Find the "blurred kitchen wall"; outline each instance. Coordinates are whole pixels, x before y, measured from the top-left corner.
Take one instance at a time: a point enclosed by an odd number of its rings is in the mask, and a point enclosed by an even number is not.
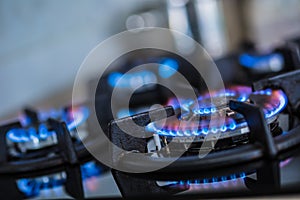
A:
[[[300,35],[300,0],[253,0],[249,1],[247,0],[243,0],[243,4],[242,9],[244,13],[243,19],[245,24],[246,24],[244,32],[247,39],[252,41],[257,44],[257,48],[266,49],[272,48],[272,47],[281,43],[285,39],[295,37]]]
[[[241,44],[248,42],[253,42],[256,48],[262,50],[267,50],[281,43],[285,40],[300,35],[300,0],[193,0],[197,12],[200,43],[202,43],[211,56],[217,58],[233,52],[238,52],[241,48]]]
[[[254,41],[260,49],[268,49],[283,40],[294,35],[300,35],[300,0],[183,0],[99,0],[79,1],[63,0],[59,1],[45,0],[29,0],[25,1],[19,0],[12,1],[8,0],[1,0],[0,5],[0,89],[1,94],[0,103],[0,118],[20,110],[25,105],[36,106],[39,101],[50,106],[67,104],[71,102],[72,85],[78,68],[89,51],[102,41],[112,35],[127,29],[148,26],[170,27],[188,34],[192,30],[199,36],[194,36],[208,51],[215,58],[221,57],[234,52],[238,53],[243,41]],[[191,8],[190,4],[194,6],[194,15],[187,16],[184,9]],[[113,52],[120,44],[116,44],[106,51]],[[154,18],[160,23],[152,23]]]
[[[3,0],[0,3],[0,91],[1,95],[0,102],[0,116],[5,116],[9,113],[20,110],[25,105],[34,105],[41,100],[49,101],[53,101],[61,95],[67,95],[66,99],[70,98],[70,92],[77,70],[88,52],[100,42],[114,34],[124,30],[125,25],[124,21],[131,12],[139,7],[155,5],[158,1],[153,0],[141,2],[137,0],[118,0],[100,1],[96,0],[82,1],[74,1],[68,0],[58,1],[46,0],[42,1],[38,0],[17,1]],[[71,102],[71,98],[70,100],[64,104]]]

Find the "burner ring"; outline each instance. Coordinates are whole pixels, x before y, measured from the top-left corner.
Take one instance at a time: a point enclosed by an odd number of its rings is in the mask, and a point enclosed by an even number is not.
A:
[[[201,172],[202,174],[211,170],[217,170],[221,168],[237,166],[255,161],[259,161],[265,157],[263,146],[253,143],[249,143],[238,147],[222,151],[215,152],[208,154],[203,158],[199,159],[199,156],[194,156],[180,157],[170,165],[166,167],[156,171],[146,173],[139,176],[150,177],[159,177],[165,180],[173,180],[175,176],[183,176],[182,174],[189,172],[190,173],[197,173]],[[169,163],[172,158],[166,157],[148,157],[137,154],[132,152],[124,155],[118,159],[118,165],[122,165],[126,169],[137,169],[146,168],[145,164],[153,166],[161,166],[165,163]],[[300,144],[300,126],[298,126],[286,133],[278,136],[274,138],[274,142],[279,155],[281,155],[288,150],[295,147]],[[139,162],[135,162],[138,158]]]
[[[39,195],[40,191],[51,188],[59,187],[65,184],[67,180],[67,175],[65,171],[61,171],[61,172],[39,176],[37,177],[23,178],[16,180],[16,183],[19,190],[27,197],[34,197],[38,195]],[[90,161],[85,163],[80,166],[81,176],[83,180],[89,179],[89,178],[97,176],[101,174],[103,169],[100,165],[95,163],[94,161]]]
[[[89,113],[88,109],[83,106],[79,106],[74,109],[67,109],[63,112],[60,112],[59,115],[53,115],[53,112],[48,114],[42,113],[39,117],[40,122],[37,124],[28,124],[26,128],[13,128],[7,132],[7,139],[8,145],[14,153],[15,144],[17,144],[18,148],[20,148],[22,152],[26,152],[28,150],[35,150],[51,146],[57,143],[57,139],[56,134],[53,130],[50,130],[47,126],[47,119],[52,117],[59,118],[64,121],[66,121],[67,127],[71,134],[74,139],[79,139],[75,131],[75,128],[78,127],[86,121],[88,117]]]
[[[158,122],[151,123],[146,127],[147,131],[156,133],[162,136],[177,138],[184,137],[191,137],[189,141],[197,140],[200,141],[208,134],[213,135],[218,133],[222,134],[217,138],[227,138],[248,133],[249,129],[247,124],[243,117],[238,113],[231,111],[227,105],[215,106],[207,106],[210,102],[210,97],[208,93],[198,98],[200,106],[199,109],[195,109],[195,102],[190,101],[186,101],[183,106],[183,109],[185,113],[178,118],[175,118],[162,127]],[[269,89],[258,91],[251,93],[251,89],[248,87],[237,86],[226,90],[223,94],[218,92],[218,91],[212,94],[212,98],[216,98],[226,96],[229,100],[234,99],[241,101],[253,101],[263,109],[268,125],[277,119],[277,115],[284,109],[287,103],[287,98],[281,90],[273,90]],[[226,116],[225,124],[217,124],[211,127],[209,127],[210,118],[216,116],[222,112],[232,112],[230,116]],[[173,99],[168,103],[174,105],[175,109],[179,109],[179,104]],[[190,120],[194,117],[201,120]],[[205,107],[201,107],[204,103]]]

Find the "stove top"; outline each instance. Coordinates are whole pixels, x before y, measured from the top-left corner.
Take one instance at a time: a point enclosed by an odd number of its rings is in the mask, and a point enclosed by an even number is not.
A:
[[[89,102],[51,110],[35,110],[27,107],[17,118],[0,125],[0,195],[6,199],[93,198],[130,198],[143,196],[150,198],[166,196],[168,198],[207,198],[294,194],[299,194],[300,174],[299,170],[300,162],[300,70],[287,68],[285,64],[289,64],[294,51],[286,47],[280,47],[270,54],[261,56],[242,53],[237,59],[250,80],[235,79],[226,89],[204,92],[199,88],[195,88],[197,99],[176,98],[157,84],[152,84],[138,90],[133,96],[130,111],[118,106],[118,119],[114,119],[110,110],[110,97],[117,80],[124,74],[113,71],[97,83],[101,86],[95,95],[94,101],[99,103],[93,108]],[[137,80],[148,84],[158,80],[154,72],[147,70],[127,74],[121,83],[122,91],[126,91]],[[180,70],[180,62],[177,57],[164,58],[159,61],[165,65],[172,65],[173,70]],[[165,79],[173,75],[164,68],[158,68],[160,76]],[[106,135],[99,135],[94,124],[101,124]],[[149,105],[158,103],[165,105],[154,109],[149,109]],[[102,162],[97,158],[105,155],[110,165]],[[102,114],[95,118],[91,114],[94,109]],[[133,121],[138,127],[132,126]],[[151,53],[148,49],[146,54]],[[119,101],[121,106],[122,97]]]
[[[210,94],[210,101],[207,101],[207,94],[201,95],[197,101],[185,100],[178,104],[179,100],[171,99],[166,107],[113,121],[110,125],[110,136],[114,145],[111,146],[114,166],[112,172],[123,196],[128,197],[138,196],[144,194],[155,195],[185,194],[198,192],[212,197],[220,192],[220,195],[233,190],[240,194],[260,194],[279,193],[297,186],[299,180],[287,178],[289,174],[294,174],[292,168],[296,168],[298,161],[298,149],[300,142],[299,126],[297,120],[299,108],[290,102],[299,100],[299,90],[300,70],[262,80],[253,84],[253,91],[247,87],[232,87],[227,89],[222,93],[217,91]],[[131,120],[146,128],[146,132],[133,133],[129,135],[125,133],[124,127],[129,126]],[[145,137],[149,133],[153,135],[151,139]],[[282,128],[291,120],[288,127]],[[295,172],[295,177],[298,177],[298,172]],[[220,100],[221,97],[227,97]]]

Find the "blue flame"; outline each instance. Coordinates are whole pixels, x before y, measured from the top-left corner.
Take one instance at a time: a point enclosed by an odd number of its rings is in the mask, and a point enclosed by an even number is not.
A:
[[[17,180],[17,186],[19,190],[20,191],[27,197],[33,197],[38,196],[41,190],[45,190],[58,187],[64,184],[65,183],[65,179],[60,179],[52,177],[50,178],[46,177],[42,177],[44,178],[29,179],[25,178],[26,179],[21,179]]]
[[[38,182],[34,180],[30,179],[21,179],[17,181],[17,186],[22,193],[27,197],[31,197],[36,196],[39,194],[40,190],[40,185],[38,185]]]
[[[231,130],[235,130],[236,128],[236,124],[233,120],[229,125],[229,129]]]
[[[99,176],[102,172],[102,168],[94,162],[88,162],[81,166],[81,168],[82,178],[85,179],[96,176]]]
[[[172,76],[178,71],[179,65],[177,61],[173,59],[167,58],[169,59],[166,59],[162,60],[161,64],[158,69],[158,70],[160,77],[164,78],[165,79],[170,78]]]
[[[279,99],[280,103],[279,101],[279,106],[273,108],[273,110],[270,110],[266,111],[265,116],[266,118],[270,118],[276,115],[284,109],[287,104],[288,100],[287,102],[287,97],[283,94],[284,95],[280,95]]]
[[[271,96],[272,94],[272,89],[265,89],[267,90],[262,90],[254,91],[253,94],[257,94],[256,95],[258,94],[260,95],[264,95]]]
[[[120,118],[122,118],[127,117],[132,115],[133,113],[129,111],[131,110],[128,109],[120,109],[117,113],[117,117]]]
[[[240,91],[235,91],[231,89],[225,89],[225,93],[218,93],[211,96],[211,98],[220,97],[236,97],[238,101],[244,102],[245,101],[249,98],[250,92],[246,92],[245,90],[242,94]],[[202,114],[209,115],[214,113],[218,110],[217,109],[216,107],[212,105],[213,106],[207,107],[202,107],[193,109],[193,113],[195,114],[199,114],[204,115]],[[182,106],[189,107],[191,104],[188,105],[184,102]],[[201,95],[198,99],[199,101],[203,100],[203,97]]]
[[[247,68],[255,69],[259,69],[268,67],[273,71],[278,71],[282,69],[284,63],[284,59],[282,55],[277,53],[270,54],[266,55],[260,55],[256,56],[245,53],[243,54],[241,54],[239,58],[239,63],[243,66]]]
[[[7,132],[7,138],[14,142],[18,143],[21,142],[25,142],[30,141],[30,138],[29,138],[26,130],[22,129],[11,129],[11,130]]]
[[[55,188],[63,185],[66,181],[66,180],[65,176],[43,176],[45,177],[29,178],[31,179],[26,178],[17,180],[17,186],[20,191],[27,197],[33,197],[39,195],[40,191],[43,190],[47,190]],[[94,162],[92,161],[84,164],[80,167],[81,171],[82,179],[85,180],[91,177],[98,176],[102,173],[102,168]]]
[[[40,124],[39,127],[39,132],[38,130],[39,134],[39,135],[42,140],[46,139],[49,135],[47,127],[45,124]]]
[[[200,115],[204,114],[208,115],[209,114],[215,113],[217,111],[216,107],[212,107],[208,108],[203,108],[197,109],[193,109],[193,113],[196,114],[202,114]]]
[[[155,132],[160,135],[167,136],[175,137],[180,136],[197,136],[202,135],[204,136],[210,133],[214,134],[218,132],[234,131],[238,128],[242,128],[248,126],[246,122],[242,122],[238,123],[232,119],[224,124],[216,127],[203,127],[198,130],[181,130],[173,131],[168,128],[164,128],[160,129],[156,128],[155,123],[150,123],[145,129],[150,132]],[[264,108],[265,118],[267,119],[272,117],[278,114],[284,109],[287,104],[287,98],[285,94],[280,90],[271,91],[273,89],[262,90],[253,92],[252,94],[257,95],[265,95],[273,97],[278,99],[279,104],[271,108],[273,109],[268,109]],[[218,109],[215,107],[209,107],[211,108],[206,108],[194,109],[193,112],[195,114],[208,114],[215,113]],[[227,90],[225,95],[229,96],[231,95],[241,97],[237,100],[245,101],[251,93],[247,93],[239,95],[233,91]],[[193,108],[190,108],[192,104],[190,99],[189,101],[183,101],[184,106],[183,107],[184,110],[188,110]],[[173,102],[177,107],[178,103],[171,101],[171,106]],[[216,94],[217,96],[221,94]],[[201,97],[198,98],[201,100]]]
[[[7,134],[7,138],[11,141],[17,143],[22,143],[31,141],[36,143],[40,141],[41,140],[45,140],[49,137],[56,133],[53,131],[49,131],[47,127],[44,123],[41,123],[38,127],[37,129],[33,127],[23,128],[14,128],[8,131]],[[72,131],[86,121],[89,115],[89,112],[87,108],[83,107],[79,107],[77,111],[73,113],[74,115],[74,119],[70,120],[66,114],[67,113],[60,112],[53,112],[41,114],[41,118],[46,119],[51,117],[52,118],[54,117],[61,120],[65,121],[67,125],[68,131]],[[60,113],[60,117],[56,114]]]
[[[234,121],[230,121],[227,125],[224,125],[220,127],[210,127],[212,128],[204,127],[199,129],[189,130],[176,130],[176,131],[163,128],[162,129],[158,129],[156,128],[154,123],[150,123],[147,127],[146,125],[146,130],[150,132],[155,132],[160,135],[165,136],[177,137],[186,136],[198,136],[202,135],[204,136],[209,134],[210,133],[216,134],[218,131],[225,132],[228,130],[234,131],[235,130],[238,128],[246,127],[247,125],[247,123],[246,122],[242,122],[238,124]]]
[[[155,127],[154,123],[150,123],[146,128],[147,131],[152,132],[154,131],[155,132],[160,135],[165,136],[177,137],[184,136],[197,136],[202,135],[204,136],[209,134],[210,133],[214,134],[218,132],[218,131],[225,132],[228,130],[234,131],[237,128],[239,128],[247,126],[247,124],[246,122],[237,124],[236,123],[234,120],[226,125],[224,125],[220,127],[210,127],[212,128],[204,127],[199,129],[191,130],[181,130],[173,131],[175,130],[164,129],[164,128],[160,130]]]
[[[78,112],[74,113],[75,115],[74,114],[74,119],[70,121],[65,120],[67,119],[63,120],[66,121],[68,129],[71,131],[75,129],[75,128],[79,126],[86,121],[89,115],[89,110],[85,107],[80,107]]]
[[[145,70],[143,71],[141,71],[123,74],[119,72],[113,72],[108,75],[108,83],[111,87],[116,88],[114,87],[121,88],[134,89],[137,87],[135,86],[140,86],[148,84],[153,84],[157,83],[157,79],[156,75],[153,72]]]
[[[243,172],[238,174],[233,174],[226,176],[214,177],[202,179],[186,180],[181,180],[176,182],[175,184],[186,185],[194,184],[198,185],[203,184],[217,183],[221,182],[234,181],[238,179],[245,179],[247,175],[245,174],[247,173]],[[174,184],[173,181],[172,183]]]
[[[117,83],[121,78],[123,75],[123,74],[118,72],[115,72],[111,73],[108,77],[108,82],[111,87],[115,87]]]

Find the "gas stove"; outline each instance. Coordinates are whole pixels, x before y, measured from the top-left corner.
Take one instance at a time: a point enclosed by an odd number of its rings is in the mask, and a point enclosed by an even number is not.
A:
[[[127,198],[140,197],[196,198],[235,197],[299,193],[300,173],[298,169],[300,165],[300,129],[299,125],[300,95],[300,70],[290,67],[291,63],[297,67],[299,46],[289,44],[281,47],[266,55],[253,55],[245,53],[225,59],[233,67],[232,61],[239,62],[240,72],[248,75],[246,79],[235,77],[225,89],[206,92],[201,88],[195,87],[198,99],[177,98],[156,84],[149,85],[137,91],[133,96],[130,110],[123,110],[121,98],[117,118],[113,120],[109,98],[117,80],[123,72],[111,71],[97,83],[101,86],[95,95],[94,101],[98,102],[95,109],[103,115],[94,118],[89,114],[92,109],[90,102],[49,110],[35,110],[27,107],[17,118],[0,125],[0,195],[6,199],[93,198],[123,197]],[[148,70],[134,72],[125,76],[121,86],[124,91],[132,84],[132,80],[142,80],[145,84],[157,81],[156,73]],[[158,59],[152,57],[142,62],[156,62],[180,70],[180,65],[189,65],[174,55],[164,55]],[[102,163],[91,153],[90,149],[102,156],[102,152],[108,152],[111,167]],[[111,142],[95,140],[99,135],[94,127],[96,123],[101,124],[106,136]],[[173,75],[164,68],[158,68],[159,75],[166,80]],[[221,59],[216,61],[221,73],[226,63]],[[149,110],[150,105],[158,103],[164,107]],[[131,127],[133,120],[140,128],[136,129]],[[182,73],[188,76],[193,73],[185,69]],[[199,79],[191,78],[192,82],[198,83]],[[152,55],[151,50],[142,53]]]
[[[49,196],[83,198],[84,191],[92,195],[100,181],[94,178],[101,176],[109,169],[91,158],[85,149],[81,141],[88,139],[91,135],[87,130],[87,119],[89,115],[89,109],[84,105],[70,106],[60,109],[44,111],[36,111],[30,108],[25,109],[18,119],[1,126],[2,141],[1,158],[1,187],[2,185],[1,195],[8,199],[39,198],[49,198]]]
[[[110,125],[110,137],[113,142],[112,153],[114,167],[122,170],[112,170],[113,175],[124,197],[133,197],[141,195],[182,195],[198,193],[193,197],[210,197],[226,195],[250,195],[283,193],[297,188],[299,173],[295,170],[298,162],[300,135],[298,122],[299,112],[299,90],[300,70],[262,80],[254,83],[252,88],[239,86],[229,87],[222,93],[217,91],[199,96],[198,101],[185,100],[179,105],[178,100],[172,99],[167,103],[166,107],[113,121]],[[126,134],[124,129],[132,119],[139,125],[145,127],[145,132]],[[145,137],[151,133],[153,137]],[[294,179],[289,177],[294,173]]]

